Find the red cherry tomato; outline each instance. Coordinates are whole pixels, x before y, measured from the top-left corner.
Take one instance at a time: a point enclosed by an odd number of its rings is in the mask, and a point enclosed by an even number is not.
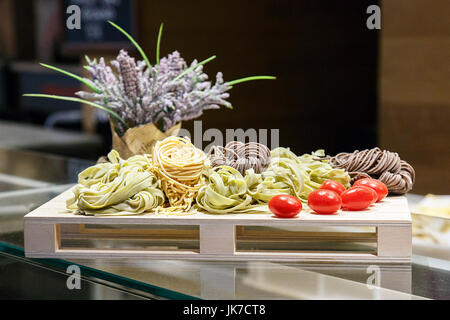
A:
[[[282,218],[292,218],[296,216],[302,209],[302,204],[300,200],[295,197],[286,194],[276,195],[276,196],[272,197],[268,204],[269,208],[277,217]]]
[[[375,190],[377,193],[378,197],[377,202],[381,201],[383,199],[387,196],[388,192],[388,190],[385,184],[380,181],[375,179],[365,178],[366,179],[361,179],[356,181],[353,185],[354,186],[365,186]]]
[[[372,195],[372,204],[376,202],[377,202],[378,198],[378,196],[377,192],[373,189],[363,185],[357,185],[359,186],[355,186],[349,189],[356,188],[356,187],[359,188],[364,188],[368,190],[369,190]]]
[[[351,188],[347,190],[341,194],[342,202],[342,207],[345,209],[355,211],[364,210],[372,204],[373,198],[373,193],[365,187],[360,187],[356,186]]]
[[[326,180],[321,186],[319,189],[324,189],[334,191],[339,195],[347,189],[341,184],[340,183],[333,180]]]
[[[318,214],[332,214],[336,212],[340,209],[342,204],[341,197],[335,191],[323,189],[319,189],[314,191],[309,194],[308,199],[308,206]]]

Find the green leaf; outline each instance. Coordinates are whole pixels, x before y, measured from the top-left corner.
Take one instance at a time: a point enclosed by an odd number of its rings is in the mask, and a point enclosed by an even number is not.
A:
[[[181,74],[176,77],[173,81],[177,81],[178,80],[185,75],[185,74],[194,69],[198,66],[201,65],[203,65],[215,59],[217,57],[214,55],[200,62],[194,66],[188,68],[184,70]]]
[[[156,53],[156,64],[159,64],[160,58],[160,44],[162,35],[163,27],[163,23],[161,23],[159,31],[157,40]]]
[[[104,111],[108,113],[113,117],[120,121],[121,122],[128,128],[128,126],[126,122],[115,112],[108,108],[102,106],[90,101],[74,97],[69,97],[52,95],[42,94],[25,94],[22,96],[29,97],[37,97],[54,99],[82,103],[87,104],[94,107]]]
[[[232,86],[239,83],[255,80],[274,80],[277,78],[273,76],[249,76],[251,77],[247,77],[239,79],[237,79],[226,83],[230,86]]]
[[[108,24],[109,23],[121,32],[129,39],[139,52],[146,63],[148,68],[150,69],[150,73],[152,74],[152,66],[150,63],[150,62],[145,53],[138,43],[133,39],[134,38],[119,26],[113,22],[108,20]]]
[[[86,79],[74,74],[56,67],[42,63],[40,63],[41,66],[57,71],[73,78],[83,83],[97,93],[101,93],[101,91]]]

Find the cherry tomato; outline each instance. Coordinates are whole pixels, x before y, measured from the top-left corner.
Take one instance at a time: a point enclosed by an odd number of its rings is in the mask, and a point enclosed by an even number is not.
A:
[[[300,200],[290,195],[285,194],[277,195],[272,197],[268,204],[269,208],[277,217],[282,218],[292,218],[298,215],[298,214],[302,209],[302,204]]]
[[[358,187],[359,188],[364,188],[370,191],[372,195],[372,204],[376,202],[377,202],[378,198],[378,196],[377,192],[373,189],[363,185],[357,185],[359,186],[355,186],[351,188],[350,189]]]
[[[345,209],[355,211],[364,210],[372,204],[373,198],[373,193],[365,187],[360,187],[356,186],[351,188],[347,190],[341,194],[342,202],[342,207]]]
[[[375,190],[377,193],[378,197],[377,202],[381,201],[383,199],[387,196],[388,192],[388,190],[385,184],[380,181],[375,179],[365,178],[366,179],[361,179],[356,181],[353,185],[354,186],[365,186]]]
[[[341,184],[340,183],[333,180],[326,180],[321,186],[319,189],[324,189],[334,191],[339,195],[347,189]]]
[[[319,189],[314,191],[309,194],[308,199],[308,206],[318,214],[332,214],[336,212],[341,208],[342,202],[341,197],[335,191],[323,189]]]

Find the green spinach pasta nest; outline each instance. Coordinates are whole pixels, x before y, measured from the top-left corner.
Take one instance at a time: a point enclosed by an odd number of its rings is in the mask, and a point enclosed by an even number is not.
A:
[[[304,178],[304,188],[300,198],[302,201],[306,202],[310,193],[315,190],[319,189],[323,182],[327,180],[333,180],[342,184],[345,188],[349,188],[351,178],[348,172],[343,169],[338,169],[331,166],[328,159],[324,158],[325,154],[324,150],[317,150],[317,151],[297,157],[297,160],[301,169],[302,175]],[[272,152],[282,152],[281,147]]]
[[[208,183],[202,187],[201,187],[196,198],[197,204],[199,207],[210,213],[219,214],[226,214],[236,212],[246,212],[260,209],[260,206],[256,205],[254,200],[250,194],[246,179],[249,175],[254,174],[252,169],[248,170],[246,174],[246,178],[244,178],[240,172],[233,168],[228,166],[219,166],[208,170],[207,177]]]
[[[78,209],[80,213],[87,215],[122,215],[139,214],[153,210],[163,204],[165,200],[164,194],[160,188],[160,182],[151,170],[152,166],[146,155],[140,155],[134,156],[126,160],[121,159],[116,151],[112,150],[108,155],[109,163],[100,163],[88,168],[79,174],[78,185],[73,189],[74,197],[68,200],[66,204],[68,209]]]

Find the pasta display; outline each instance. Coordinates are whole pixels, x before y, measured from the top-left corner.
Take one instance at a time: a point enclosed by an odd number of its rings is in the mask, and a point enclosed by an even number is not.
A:
[[[390,192],[396,194],[404,194],[410,191],[414,185],[415,177],[415,172],[412,166],[405,161],[401,160],[398,153],[387,151],[376,148],[359,151],[357,150],[352,153],[340,153],[335,156],[330,158],[330,164],[337,168],[341,168],[347,170],[352,177],[353,181],[363,178],[376,178],[385,184]]]
[[[202,173],[204,169],[207,158],[204,152],[194,146],[188,138],[173,137],[169,137],[165,139],[157,142],[153,150],[153,160],[154,171],[161,181],[162,187],[169,201],[171,211],[190,209],[193,202],[202,183]]]
[[[325,181],[332,180],[341,184],[343,189],[350,187],[351,175],[354,179],[365,176],[377,177],[386,184],[391,192],[400,193],[410,190],[414,181],[414,171],[410,165],[400,160],[397,154],[377,149],[357,151],[351,154],[342,153],[332,158],[326,157],[323,149],[299,157],[287,148],[280,147],[270,151],[266,146],[256,143],[247,144],[236,142],[229,143],[224,148],[216,147],[207,155],[193,145],[189,139],[173,136],[157,142],[151,155],[136,155],[124,161],[114,149],[107,155],[107,162],[99,163],[79,173],[79,184],[73,189],[74,196],[67,201],[67,208],[86,215],[122,215],[147,213],[184,214],[195,214],[199,209],[214,214],[268,212],[267,205],[275,195],[288,195],[306,202],[311,192],[318,190]]]
[[[256,211],[263,209],[273,196],[280,194],[288,194],[306,201],[310,192],[318,189],[323,182],[330,179],[337,181],[348,187],[350,183],[350,177],[345,170],[332,168],[326,159],[316,159],[324,156],[323,149],[309,155],[297,156],[287,148],[277,148],[272,151],[270,163],[265,171],[256,174],[253,168],[247,169],[244,176],[235,168],[228,166],[219,166],[209,170],[206,183],[200,190],[197,197],[198,206],[210,213],[221,214]]]
[[[80,213],[87,215],[122,215],[139,214],[153,210],[164,203],[164,195],[159,186],[160,183],[156,176],[150,171],[151,165],[146,156],[135,156],[125,160],[121,159],[116,151],[112,150],[108,155],[109,162],[95,165],[85,170],[79,174],[79,184],[73,189],[74,197],[68,200],[66,204],[68,209],[79,210]]]

